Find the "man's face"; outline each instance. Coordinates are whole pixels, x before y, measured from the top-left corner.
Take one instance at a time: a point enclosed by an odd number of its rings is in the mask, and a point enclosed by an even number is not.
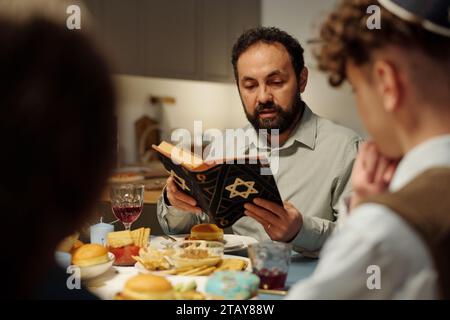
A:
[[[295,74],[289,54],[282,44],[276,43],[272,44],[256,43],[247,49],[239,58],[237,62],[238,80],[238,86],[241,98],[247,118],[255,129],[279,129],[280,134],[291,127],[301,111],[302,103],[300,94],[305,88],[300,86]]]
[[[379,85],[376,80],[371,79],[371,66],[367,65],[361,67],[349,62],[346,68],[347,77],[353,88],[355,93],[357,106],[359,114],[366,129],[378,147],[381,153],[390,158],[399,158],[402,152],[395,130],[395,121],[392,114],[385,110],[383,102],[383,96],[377,88]]]

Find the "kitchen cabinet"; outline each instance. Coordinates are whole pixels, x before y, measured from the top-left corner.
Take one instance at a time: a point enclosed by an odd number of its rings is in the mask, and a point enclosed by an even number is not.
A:
[[[138,1],[107,0],[107,5],[104,5],[103,13],[106,18],[103,22],[104,24],[102,30],[104,38],[108,47],[112,50],[114,58],[117,62],[118,73],[125,73],[138,74],[141,68],[140,59],[140,51],[139,26],[136,20],[139,10]]]
[[[133,0],[129,1],[119,0],[85,0],[86,5],[90,11],[93,24],[87,26],[100,43],[111,62],[115,73],[134,74],[140,74],[142,66],[141,63],[141,48],[139,40],[138,7],[139,1]]]
[[[144,75],[159,77],[189,79],[197,79],[200,77],[199,70],[199,48],[200,40],[198,32],[199,27],[200,13],[199,0],[138,0],[140,7],[140,17],[141,23],[138,37],[143,51],[143,55],[141,64]]]
[[[116,73],[156,77],[227,82],[233,82],[234,78],[231,63],[231,52],[234,42],[241,33],[248,28],[260,25],[261,7],[260,0],[102,0],[84,0],[96,22],[95,32],[102,41],[104,46],[114,62],[114,69]]]
[[[201,45],[202,67],[202,77],[207,80],[221,80],[226,79],[231,76],[230,71],[231,71],[230,56],[232,43],[229,35],[231,22],[230,17],[230,1],[212,0],[213,1],[202,0],[202,22],[201,33],[202,41]]]
[[[260,25],[260,0],[202,0],[202,17],[203,21],[202,30],[202,68],[202,79],[212,81],[234,81],[234,77],[231,62],[231,54],[233,45],[239,36],[247,29]]]

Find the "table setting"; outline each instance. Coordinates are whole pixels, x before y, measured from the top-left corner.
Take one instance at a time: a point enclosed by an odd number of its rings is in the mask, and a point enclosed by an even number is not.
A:
[[[72,247],[57,251],[55,256],[58,263],[65,267],[79,269],[79,275],[84,287],[101,299],[108,300],[164,299],[201,300],[244,299],[281,299],[293,283],[312,273],[317,262],[300,257],[293,252],[291,244],[269,241],[259,242],[251,237],[225,233],[214,224],[201,224],[193,226],[190,234],[168,235],[151,235],[151,229],[144,227],[132,230],[132,225],[140,216],[144,203],[144,184],[117,184],[112,186],[110,191],[111,209],[116,217],[124,226],[124,231],[114,231],[114,225],[100,221],[90,227],[90,243],[83,244],[72,235],[67,241],[73,243]]]

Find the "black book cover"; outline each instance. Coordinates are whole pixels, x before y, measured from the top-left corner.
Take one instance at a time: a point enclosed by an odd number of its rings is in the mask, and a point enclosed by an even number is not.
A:
[[[282,205],[282,201],[273,176],[272,174],[261,175],[261,169],[265,167],[270,170],[267,164],[261,163],[260,159],[241,159],[240,163],[234,163],[230,164],[224,163],[216,164],[205,170],[199,171],[189,170],[183,166],[175,163],[168,157],[164,154],[158,153],[160,159],[167,171],[171,174],[179,188],[197,200],[199,206],[219,227],[224,228],[231,226],[244,215],[244,204],[248,202],[252,202],[254,198],[259,197]]]

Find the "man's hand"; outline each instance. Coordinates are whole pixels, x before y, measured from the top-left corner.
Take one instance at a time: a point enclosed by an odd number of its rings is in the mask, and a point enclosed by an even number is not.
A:
[[[168,177],[166,188],[167,197],[170,203],[170,205],[180,210],[192,213],[200,214],[202,212],[201,208],[197,207],[197,203],[195,199],[178,189],[178,188],[172,177]]]
[[[363,198],[385,192],[388,188],[397,166],[399,160],[391,160],[383,156],[378,150],[376,146],[373,142],[368,142],[361,145],[353,168],[351,180],[353,191],[350,203],[350,208],[351,210],[357,206],[361,202]]]
[[[259,198],[255,198],[253,203],[248,203],[243,206],[246,208],[245,214],[253,218],[263,225],[265,230],[271,239],[275,241],[286,242],[291,242],[301,229],[303,220],[301,214],[291,203],[285,202],[283,207],[273,202]]]

